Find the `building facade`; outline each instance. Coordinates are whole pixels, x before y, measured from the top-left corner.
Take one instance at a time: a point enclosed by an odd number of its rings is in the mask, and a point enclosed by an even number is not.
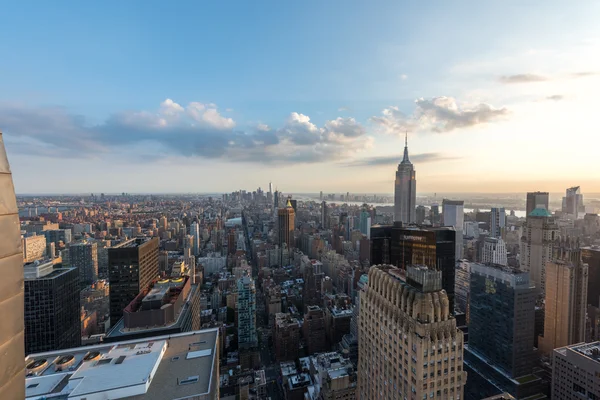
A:
[[[544,330],[543,337],[539,337],[539,346],[542,354],[551,355],[554,349],[585,341],[588,274],[588,265],[582,262],[581,253],[578,240],[563,239],[554,244],[552,260],[546,264],[546,284]]]
[[[580,213],[584,213],[585,209],[583,203],[583,196],[581,193],[579,185],[574,187],[567,188],[565,197],[563,197],[562,207],[562,211],[569,216],[574,219],[578,219]]]
[[[413,264],[426,265],[431,268],[442,271],[442,288],[446,291],[450,304],[450,309],[454,311],[455,262],[456,240],[454,227],[403,227],[387,225],[389,226],[376,226],[372,228],[371,247],[371,265],[390,264],[405,270],[408,266]]]
[[[542,192],[536,191],[538,192],[527,192],[526,209],[526,216],[529,216],[533,210],[537,208],[541,208],[549,211],[549,192]]]
[[[0,131],[0,266],[4,278],[0,280],[0,297],[2,321],[0,325],[0,351],[2,355],[0,359],[0,398],[16,398],[21,399],[25,397],[24,370],[24,336],[23,309],[24,298],[23,281],[23,252],[21,240],[18,211],[10,167],[5,150],[2,135]]]
[[[55,230],[47,230],[43,231],[46,238],[47,243],[54,243],[58,246],[59,242],[63,242],[66,246],[71,242],[72,236],[71,229],[57,229]]]
[[[159,242],[157,237],[149,239],[145,238],[133,239],[124,242],[112,247],[108,251],[108,255],[110,291],[110,313],[111,325],[113,325],[122,317],[124,308],[141,292],[149,287],[151,282],[157,278],[159,274],[158,263],[158,248]]]
[[[258,346],[258,341],[256,327],[256,292],[254,280],[250,276],[246,275],[237,280],[237,299],[236,303],[238,322],[237,320],[238,338],[238,343],[240,348],[250,348]]]
[[[69,246],[69,260],[70,266],[77,268],[80,276],[80,285],[89,285],[98,279],[98,253],[97,244],[98,243],[84,240],[84,241],[73,244]]]
[[[534,363],[534,315],[536,295],[535,288],[530,282],[528,273],[519,271],[511,268],[497,265],[470,264],[470,296],[469,313],[470,317],[469,332],[469,350],[475,352],[491,364],[505,372],[510,377],[515,378],[531,374]]]
[[[508,262],[507,252],[505,242],[501,238],[491,237],[487,237],[484,239],[481,260],[482,263],[489,263],[506,266]]]
[[[546,263],[551,259],[552,253],[552,245],[558,237],[559,230],[555,220],[547,210],[543,208],[537,208],[527,215],[520,243],[520,269],[524,271],[529,271],[531,279],[542,295],[545,293],[546,270]]]
[[[594,342],[592,343],[581,343],[560,348],[554,350],[553,355],[552,387],[551,396],[554,399],[568,400],[589,399],[600,399],[600,342]]]
[[[324,311],[318,306],[309,306],[304,316],[303,327],[302,325],[304,339],[307,347],[307,354],[310,355],[323,352],[326,350],[326,340],[325,317]]]
[[[295,247],[294,237],[295,221],[295,213],[291,203],[288,198],[287,204],[285,208],[278,209],[278,232],[279,238],[278,242],[281,247],[285,243],[287,246],[287,248],[291,248]]]
[[[409,159],[407,141],[405,143],[403,159],[398,166],[395,176],[394,193],[394,222],[407,224],[416,222],[416,172],[413,165]]]
[[[369,271],[368,288],[360,297],[358,382],[357,399],[435,398],[462,399],[466,375],[463,369],[463,333],[456,328],[456,322],[449,310],[449,300],[441,285],[441,272],[429,270],[425,267],[409,267],[405,281],[401,269],[388,265],[372,266]]]
[[[506,215],[505,208],[491,208],[490,215],[490,236],[497,238],[502,238],[506,223]]]
[[[464,201],[443,199],[442,206],[443,226],[453,226],[456,232],[455,239],[456,245],[455,258],[458,260],[463,258],[463,236],[464,214]]]
[[[595,246],[593,247],[584,247],[581,249],[582,253],[582,262],[588,265],[588,282],[587,303],[594,307],[600,308],[600,246]]]
[[[46,252],[46,240],[45,236],[41,235],[34,235],[32,236],[25,237],[22,239],[23,247],[23,259],[24,263],[32,262],[37,260],[41,260]]]
[[[24,315],[25,325],[25,350],[26,354],[62,349],[79,346],[81,342],[79,274],[76,268],[55,268],[51,259],[49,261],[26,264],[24,268],[25,284],[25,311]]]
[[[275,326],[273,338],[275,349],[275,357],[278,362],[285,361],[293,361],[298,358],[300,339],[300,324],[298,320],[287,313],[277,313],[275,316]]]

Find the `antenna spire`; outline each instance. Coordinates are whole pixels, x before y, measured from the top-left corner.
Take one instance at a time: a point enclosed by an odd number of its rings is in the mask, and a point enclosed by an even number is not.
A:
[[[406,130],[405,137],[405,144],[403,157],[402,164],[410,164],[409,156],[408,153],[408,149],[407,140],[408,134]]]

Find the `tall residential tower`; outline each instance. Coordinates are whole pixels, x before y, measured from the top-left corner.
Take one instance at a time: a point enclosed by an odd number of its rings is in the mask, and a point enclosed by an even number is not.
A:
[[[416,222],[416,172],[412,163],[410,162],[408,152],[407,137],[405,143],[403,159],[399,165],[396,172],[395,183],[394,212],[394,222],[400,222],[407,224]]]
[[[556,242],[553,248],[552,260],[546,263],[546,278],[544,336],[539,338],[540,349],[542,354],[551,355],[554,349],[585,341],[588,274],[588,265],[583,263],[579,241],[566,238]]]

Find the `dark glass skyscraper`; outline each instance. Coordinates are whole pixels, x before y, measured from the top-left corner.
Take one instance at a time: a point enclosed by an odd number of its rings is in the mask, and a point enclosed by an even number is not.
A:
[[[43,264],[26,264],[25,269],[25,348],[26,354],[43,352],[81,346],[81,338],[79,284],[79,273],[77,268],[55,268],[51,260]]]
[[[470,267],[470,290],[469,313],[470,317],[469,332],[469,348],[486,359],[490,364],[502,370],[512,378],[520,377],[531,373],[534,365],[534,330],[536,291],[530,282],[528,273],[502,266],[477,264],[473,263]]]
[[[600,308],[600,247],[585,247],[581,249],[583,263],[588,264],[588,274],[587,297],[587,303],[597,308]]]
[[[404,227],[399,224],[391,226],[375,226],[371,228],[371,265],[390,264],[405,270],[412,264],[425,265],[430,268],[442,271],[442,288],[446,291],[450,304],[450,310],[454,310],[455,260],[455,230],[451,227],[422,227],[410,226]]]
[[[158,252],[159,242],[157,237],[149,239],[132,239],[113,247],[108,250],[108,256],[110,291],[110,316],[111,324],[115,324],[123,315],[123,310],[141,291],[149,286],[152,281],[158,277]]]

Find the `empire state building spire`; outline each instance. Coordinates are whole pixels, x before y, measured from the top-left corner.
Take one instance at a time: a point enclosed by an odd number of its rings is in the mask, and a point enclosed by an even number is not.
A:
[[[395,185],[394,208],[394,221],[399,223],[408,224],[416,222],[416,173],[413,164],[409,161],[407,138],[407,133],[406,133],[403,159],[398,166],[396,173]]]
[[[405,144],[403,157],[402,164],[410,164],[410,162],[408,152],[407,137],[407,133],[406,131],[405,138]]]

